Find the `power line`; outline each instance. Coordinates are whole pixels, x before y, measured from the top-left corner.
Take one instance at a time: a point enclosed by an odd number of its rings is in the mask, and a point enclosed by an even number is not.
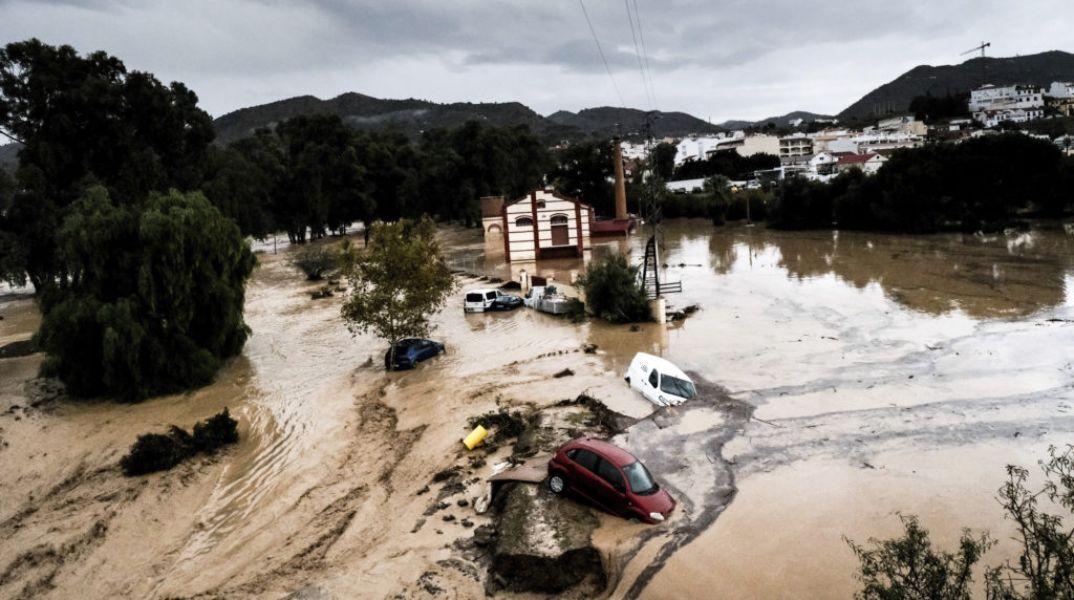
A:
[[[649,109],[653,110],[653,103],[648,84],[642,56],[634,23],[634,19],[631,8],[630,0],[624,0],[624,4],[627,14],[637,61],[644,91]]]
[[[642,55],[651,96],[655,108],[656,101],[655,86],[653,83],[651,66],[648,58],[639,9],[638,8],[637,0],[632,0],[633,7],[638,30],[638,36],[641,42]]]
[[[615,80],[594,28],[584,4],[583,0],[579,0],[579,3],[600,56],[618,98],[620,107],[625,107],[625,103],[618,86]]]

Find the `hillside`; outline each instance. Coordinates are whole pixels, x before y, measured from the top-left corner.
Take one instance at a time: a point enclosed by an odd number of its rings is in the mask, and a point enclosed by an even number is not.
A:
[[[255,130],[299,115],[322,114],[335,114],[355,128],[370,129],[393,126],[410,135],[416,135],[426,129],[459,125],[471,119],[498,125],[525,124],[537,131],[546,130],[541,116],[520,103],[463,103],[441,104],[416,99],[396,100],[380,99],[356,93],[347,93],[327,101],[311,96],[302,96],[238,110],[220,117],[213,121],[219,142],[228,143],[249,135]]]
[[[807,122],[813,121],[817,119],[831,119],[831,115],[825,115],[804,111],[794,111],[784,115],[766,118],[755,121],[737,120],[729,120],[719,124],[719,127],[730,130],[741,130],[753,127],[760,127],[772,122],[778,127],[782,127],[789,126],[791,121],[802,119]]]
[[[581,110],[577,113],[566,111],[559,111],[548,116],[548,121],[564,127],[576,130],[588,135],[607,135],[620,131],[624,137],[633,138],[645,136],[645,119],[646,111],[635,109],[609,107],[608,106]],[[680,136],[692,133],[712,133],[722,131],[721,127],[713,126],[707,122],[682,112],[665,112],[656,111],[652,121],[653,135],[658,138],[669,136]]]
[[[986,83],[999,84],[1024,83],[1047,85],[1056,80],[1074,81],[1074,54],[1060,51],[1050,51],[1038,54],[1006,58],[976,57],[958,65],[933,66],[923,65],[910,70],[894,80],[871,91],[839,114],[839,118],[868,118],[886,114],[906,112],[913,97],[928,93],[940,95],[970,91]]]
[[[312,96],[302,96],[238,110],[220,117],[213,121],[219,142],[228,143],[249,135],[255,130],[302,114],[335,114],[355,128],[370,129],[392,126],[413,137],[428,129],[457,126],[471,120],[502,126],[523,124],[548,141],[612,135],[619,123],[625,136],[640,136],[644,129],[644,110],[603,107],[583,110],[577,113],[560,111],[546,118],[520,103],[456,103],[442,104],[416,99],[397,100],[381,99],[356,93],[348,93],[329,100],[322,100]],[[657,137],[719,131],[716,127],[683,112],[658,113],[654,122],[654,132]]]

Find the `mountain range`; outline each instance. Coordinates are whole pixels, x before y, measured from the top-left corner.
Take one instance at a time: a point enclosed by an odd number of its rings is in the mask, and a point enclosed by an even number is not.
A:
[[[417,99],[394,100],[377,98],[357,93],[346,93],[326,101],[310,96],[302,96],[238,110],[219,117],[214,122],[218,140],[225,144],[251,134],[254,130],[303,114],[335,114],[353,127],[360,129],[372,129],[391,126],[411,136],[417,136],[422,130],[456,126],[472,120],[499,126],[526,125],[535,133],[548,140],[594,136],[609,136],[620,130],[625,136],[641,136],[645,126],[645,110],[605,107],[587,109],[574,113],[562,110],[545,118],[519,102],[497,103],[451,103],[443,104]],[[715,132],[721,129],[682,112],[658,113],[653,118],[653,133],[658,137]]]
[[[618,133],[628,138],[641,138],[645,133],[647,112],[638,109],[607,107],[590,108],[577,112],[559,111],[544,117],[519,102],[493,103],[438,103],[417,99],[381,99],[357,93],[347,93],[326,101],[307,95],[241,109],[221,116],[214,121],[218,141],[226,144],[249,135],[257,129],[303,114],[335,114],[355,128],[370,129],[392,126],[414,138],[426,129],[457,126],[472,120],[500,126],[525,125],[547,142],[590,137],[605,137]],[[1053,81],[1074,81],[1074,54],[1056,50],[1031,55],[1002,58],[980,57],[968,60],[958,65],[918,66],[866,94],[837,115],[840,120],[866,120],[879,116],[906,112],[913,98],[928,93],[938,95],[964,93],[986,83],[998,84],[1025,83],[1047,86]],[[731,120],[715,125],[682,112],[656,112],[651,120],[653,136],[659,138],[742,129],[774,122],[778,126],[785,126],[795,119],[811,120],[829,117],[815,113],[799,111],[756,121]],[[12,169],[16,161],[17,145],[0,145],[0,168]]]
[[[521,103],[438,103],[410,98],[403,100],[380,99],[357,93],[349,93],[327,100],[302,96],[238,110],[215,119],[215,125],[219,141],[227,143],[248,135],[256,129],[302,114],[336,114],[353,127],[366,129],[392,126],[413,137],[426,129],[455,126],[473,120],[501,126],[523,124],[548,142],[596,136],[604,137],[619,133],[628,138],[638,138],[644,134],[647,112],[638,109],[605,107],[585,109],[578,112],[559,111],[544,117]],[[1038,54],[1005,58],[974,58],[957,65],[936,66],[922,65],[871,91],[839,113],[839,119],[866,119],[889,114],[906,112],[913,97],[928,93],[939,95],[967,92],[985,83],[1001,84],[1024,83],[1047,85],[1056,80],[1074,81],[1074,54],[1056,50]],[[741,129],[773,122],[778,126],[785,126],[795,119],[811,120],[830,117],[812,112],[796,111],[783,115],[755,121],[731,120],[715,125],[682,112],[655,112],[652,121],[653,134],[658,138]]]

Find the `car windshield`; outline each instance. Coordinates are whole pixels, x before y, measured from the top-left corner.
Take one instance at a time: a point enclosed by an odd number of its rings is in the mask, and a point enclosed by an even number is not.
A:
[[[635,494],[642,495],[650,495],[658,491],[659,487],[641,462],[635,462],[622,468],[628,480],[631,489]]]
[[[687,399],[691,398],[697,393],[692,382],[665,374],[662,375],[660,383],[660,387],[662,391],[671,394]]]

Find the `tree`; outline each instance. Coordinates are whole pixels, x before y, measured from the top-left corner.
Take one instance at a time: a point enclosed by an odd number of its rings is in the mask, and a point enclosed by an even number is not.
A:
[[[58,260],[56,235],[70,207],[92,182],[105,186],[114,203],[143,202],[149,191],[170,189],[191,190],[199,184],[205,151],[214,136],[211,118],[197,106],[197,96],[179,82],[165,86],[148,73],[128,72],[121,61],[100,51],[82,57],[70,46],[51,46],[34,39],[10,44],[0,49],[0,135],[23,144],[19,155],[18,192],[3,224],[8,237],[17,240],[29,278],[40,294],[64,278],[64,265]]]
[[[1074,446],[1059,453],[1055,447],[1049,447],[1049,460],[1040,462],[1046,481],[1040,490],[1034,491],[1027,488],[1028,471],[1021,467],[1007,466],[1008,480],[999,490],[999,499],[1007,515],[1017,526],[1016,540],[1021,541],[1021,552],[1015,565],[1009,562],[988,572],[989,598],[1004,600],[1059,598],[1074,598],[1074,528],[1064,523],[1063,516],[1045,511],[1046,507],[1063,508],[1067,513],[1074,512]],[[1040,499],[1048,501],[1041,507]]]
[[[653,168],[653,173],[662,180],[667,181],[673,177],[677,147],[669,143],[663,142],[654,147],[652,152]]]
[[[392,223],[376,222],[371,226],[370,240],[364,251],[356,254],[348,261],[347,270],[352,289],[342,307],[342,315],[352,333],[371,332],[390,343],[390,366],[395,364],[394,355],[396,342],[407,337],[426,337],[431,329],[430,316],[443,305],[454,286],[454,279],[442,258],[435,236],[435,227],[431,220],[425,218],[417,222],[402,220]]]
[[[652,321],[652,316],[647,295],[638,275],[638,267],[629,264],[624,255],[614,252],[591,264],[577,282],[584,292],[587,309],[597,317],[613,323],[626,323]]]
[[[557,166],[550,175],[557,188],[593,206],[598,214],[607,216],[614,215],[613,183],[614,169],[613,148],[606,140],[574,144],[559,152]]]
[[[864,600],[969,600],[973,566],[994,542],[985,534],[975,537],[967,530],[963,530],[957,554],[933,549],[927,530],[921,527],[916,517],[899,515],[905,530],[904,537],[883,541],[869,539],[870,548],[857,545],[851,540],[844,538],[860,562],[860,571],[857,577],[864,586],[854,597]]]
[[[226,218],[199,193],[153,193],[144,205],[118,204],[102,186],[94,186],[74,205],[56,237],[67,274],[66,284],[47,290],[42,324],[36,340],[48,356],[43,371],[58,376],[73,394],[85,396],[108,394],[124,401],[137,401],[153,395],[176,392],[210,383],[224,359],[239,354],[249,333],[243,319],[244,287],[256,261],[234,222]]]
[[[1020,544],[1021,550],[1016,561],[1007,560],[1001,566],[986,570],[986,593],[989,600],[1049,600],[1059,598],[1074,598],[1074,527],[1064,520],[1074,512],[1074,445],[1061,451],[1050,446],[1048,460],[1039,462],[1046,480],[1039,490],[1028,488],[1028,470],[1014,465],[1007,466],[1007,480],[999,491],[998,498],[1008,518],[1015,524],[1014,540]],[[861,563],[858,579],[864,584],[857,597],[865,599],[968,598],[972,567],[995,542],[985,533],[974,536],[964,529],[958,554],[932,550],[927,531],[922,530],[915,517],[901,517],[906,531],[902,537],[883,541],[870,539],[871,548],[864,548],[846,540]],[[1056,514],[1055,509],[1067,514]]]

